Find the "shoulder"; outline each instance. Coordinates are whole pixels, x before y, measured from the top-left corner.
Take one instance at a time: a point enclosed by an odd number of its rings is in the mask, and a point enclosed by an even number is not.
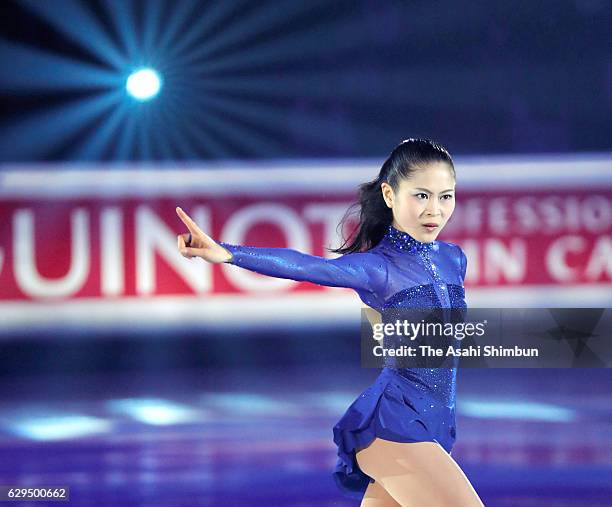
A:
[[[387,259],[382,252],[375,248],[369,250],[360,252],[350,252],[337,258],[343,262],[358,264],[369,270],[379,270],[383,269],[386,271]]]
[[[345,254],[336,259],[344,264],[349,264],[357,266],[367,274],[373,286],[379,287],[386,283],[388,276],[388,259],[379,248],[375,247],[368,250],[360,252],[353,252]]]
[[[439,252],[444,256],[451,259],[460,271],[463,279],[465,279],[465,275],[467,266],[467,259],[466,255],[464,251],[460,246],[456,244],[451,242],[441,241],[436,241],[439,245]]]
[[[464,256],[465,254],[462,248],[458,245],[454,243],[450,242],[437,240],[436,242],[439,246],[439,249],[441,253],[447,254],[451,255]]]

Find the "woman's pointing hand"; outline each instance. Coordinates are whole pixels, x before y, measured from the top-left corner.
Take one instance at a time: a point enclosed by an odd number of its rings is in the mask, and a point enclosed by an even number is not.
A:
[[[217,243],[200,229],[194,221],[178,206],[176,209],[177,214],[190,232],[182,234],[177,236],[178,246],[179,252],[186,258],[200,257],[209,262],[214,263],[222,263],[231,260],[233,254]]]

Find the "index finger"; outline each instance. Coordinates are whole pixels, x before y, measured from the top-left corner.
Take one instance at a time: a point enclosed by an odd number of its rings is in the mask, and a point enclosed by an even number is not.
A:
[[[202,234],[203,233],[192,219],[179,207],[177,207],[176,210],[179,217],[187,227],[192,233],[198,233]]]

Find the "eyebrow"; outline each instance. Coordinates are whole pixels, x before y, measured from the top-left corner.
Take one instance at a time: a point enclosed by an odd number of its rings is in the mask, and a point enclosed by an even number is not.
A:
[[[429,190],[425,188],[415,188],[415,190],[422,190],[429,193],[434,193]],[[454,189],[447,189],[440,192],[442,193],[454,191]]]

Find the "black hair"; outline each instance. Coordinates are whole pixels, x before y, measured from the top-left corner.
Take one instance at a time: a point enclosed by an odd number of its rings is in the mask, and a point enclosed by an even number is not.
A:
[[[367,250],[371,249],[381,241],[393,219],[392,209],[388,207],[383,197],[381,185],[384,181],[392,187],[394,192],[398,191],[401,179],[408,178],[423,165],[432,162],[446,162],[450,166],[453,176],[456,177],[454,165],[451,156],[447,150],[438,143],[427,139],[409,138],[397,145],[383,164],[377,178],[372,181],[364,183],[359,186],[359,198],[357,202],[353,203],[337,227],[342,226],[350,215],[352,209],[359,205],[360,211],[359,224],[356,229],[358,233],[349,235],[354,239],[347,247],[348,239],[345,239],[342,247],[330,251],[342,254]]]

